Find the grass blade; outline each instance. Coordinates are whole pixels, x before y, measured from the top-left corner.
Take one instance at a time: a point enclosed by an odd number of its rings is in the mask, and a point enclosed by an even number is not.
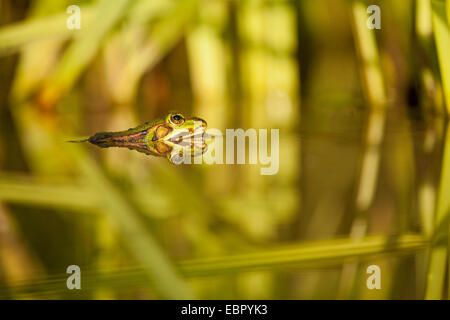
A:
[[[46,104],[53,105],[66,91],[70,89],[81,73],[97,52],[101,45],[103,39],[108,32],[124,14],[126,5],[129,3],[129,0],[118,0],[114,1],[104,0],[99,3],[97,11],[94,18],[95,21],[87,28],[85,27],[80,30],[81,34],[74,41],[65,52],[60,62],[55,71],[51,76],[49,81],[41,96],[42,101]]]
[[[436,217],[433,238],[433,247],[431,252],[430,261],[427,279],[427,286],[425,296],[426,299],[441,299],[444,286],[447,262],[448,248],[449,217],[450,209],[450,127],[448,127],[445,142],[444,154],[442,162],[441,177],[438,199]]]
[[[428,240],[420,235],[404,235],[388,237],[384,236],[376,236],[366,237],[358,241],[346,239],[309,242],[263,250],[258,252],[183,261],[177,264],[177,268],[184,277],[191,278],[257,270],[267,270],[271,271],[284,270],[287,265],[296,270],[300,269],[339,265],[344,261],[371,259],[375,257],[412,253],[425,249],[428,245]],[[140,287],[147,277],[144,269],[133,267],[112,271],[87,270],[83,274],[83,285],[85,289],[92,289],[100,287],[119,288]],[[60,275],[35,283],[25,282],[16,284],[12,289],[15,294],[27,294],[52,295],[67,289],[61,287],[61,283],[65,283],[67,275]],[[4,295],[3,288],[0,287],[0,298]]]
[[[54,37],[67,38],[73,36],[78,30],[71,30],[66,27],[66,21],[69,15],[65,13],[61,13],[46,17],[22,21],[14,24],[8,25],[0,29],[0,55],[11,53],[13,53],[22,46],[31,43]],[[96,14],[96,6],[86,6],[81,8],[82,10],[83,27],[88,28],[93,20],[93,18]]]
[[[448,57],[450,50],[450,29],[446,13],[446,7],[444,1],[433,0],[432,5],[432,17],[435,40],[436,44],[439,63],[440,70],[442,81],[444,96],[446,103],[447,113],[450,114],[450,61]]]

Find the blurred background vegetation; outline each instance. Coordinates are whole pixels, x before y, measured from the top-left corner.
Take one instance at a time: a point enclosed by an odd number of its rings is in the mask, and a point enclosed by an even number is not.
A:
[[[438,0],[241,0],[104,0],[92,1],[60,0],[0,0],[0,299],[66,298],[71,299],[425,299],[449,298],[448,267],[450,188],[450,133],[445,122],[450,109],[450,1]],[[165,115],[170,109],[204,118],[212,128],[280,128],[280,169],[277,175],[261,176],[257,165],[174,166],[165,160],[122,149],[99,149],[89,145],[73,145],[65,141],[100,131],[123,130]],[[66,289],[66,267],[80,265],[82,290]],[[373,3],[381,7],[381,30],[366,28],[367,7]],[[368,290],[366,268],[373,263],[381,268],[381,290]],[[66,27],[68,5],[81,7],[81,29],[70,30]]]

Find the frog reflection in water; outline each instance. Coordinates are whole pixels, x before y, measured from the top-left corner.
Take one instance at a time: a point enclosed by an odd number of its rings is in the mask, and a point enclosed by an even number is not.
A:
[[[115,132],[103,132],[97,133],[89,138],[79,142],[89,142],[102,148],[115,147],[124,147],[151,155],[158,156],[167,157],[170,162],[177,164],[181,163],[185,157],[194,157],[202,154],[207,150],[206,135],[207,122],[202,119],[194,117],[190,118],[185,118],[181,113],[169,113],[167,117],[163,120],[157,120],[125,131]]]

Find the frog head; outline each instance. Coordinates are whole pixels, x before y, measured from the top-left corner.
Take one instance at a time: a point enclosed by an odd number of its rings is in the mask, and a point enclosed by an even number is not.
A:
[[[149,132],[145,139],[148,143],[149,147],[158,155],[167,157],[173,163],[178,164],[182,162],[185,157],[194,157],[202,154],[206,151],[207,145],[205,141],[205,136],[207,124],[204,120],[196,117],[186,118],[180,113],[175,112],[168,114],[164,121],[154,126]]]

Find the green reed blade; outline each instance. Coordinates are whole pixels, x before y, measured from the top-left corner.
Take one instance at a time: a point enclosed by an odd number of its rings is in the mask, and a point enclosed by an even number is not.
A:
[[[441,176],[437,207],[433,237],[433,247],[431,252],[427,280],[427,286],[425,296],[426,299],[441,299],[445,283],[448,249],[449,217],[450,209],[450,126],[447,130],[444,152],[442,163]]]
[[[438,57],[444,95],[446,103],[447,113],[450,114],[450,61],[449,57],[450,49],[450,29],[446,12],[446,6],[444,1],[438,0],[434,0],[432,3],[432,18],[434,34]]]
[[[290,267],[294,270],[340,265],[344,261],[366,260],[383,256],[413,253],[427,248],[429,244],[427,239],[420,235],[410,234],[395,236],[370,236],[357,241],[350,239],[340,239],[302,243],[279,247],[269,248],[256,252],[182,261],[177,264],[177,268],[184,277],[190,278],[259,270],[267,270],[271,271],[286,270],[286,267]],[[87,270],[83,272],[83,285],[85,289],[94,289],[100,287],[112,288],[139,287],[147,278],[145,269],[132,267],[126,269],[105,271]],[[60,285],[65,282],[67,275],[59,275],[43,281],[18,283],[10,289],[17,294],[26,294],[33,293],[43,295],[59,294],[66,288]],[[0,287],[0,298],[5,295],[4,289]]]

